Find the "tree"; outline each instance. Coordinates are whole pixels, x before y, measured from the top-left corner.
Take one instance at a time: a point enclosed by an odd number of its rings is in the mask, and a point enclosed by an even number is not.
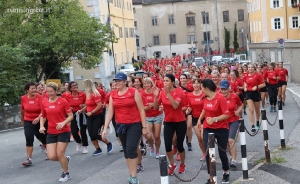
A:
[[[225,47],[226,53],[230,53],[230,31],[227,30],[225,26],[224,28],[225,40]]]
[[[233,44],[235,51],[237,51],[239,47],[238,38],[238,36],[237,25],[235,21],[234,30],[234,37]]]
[[[2,5],[0,9],[3,16],[0,19],[0,26],[2,34],[0,36],[0,44],[7,44],[13,47],[20,47],[26,51],[26,55],[30,60],[31,69],[36,75],[36,82],[41,81],[46,72],[46,79],[51,77],[63,67],[69,66],[71,62],[75,60],[80,66],[86,69],[90,69],[101,63],[101,56],[104,50],[108,49],[108,43],[113,42],[117,42],[117,38],[111,33],[110,24],[101,24],[98,18],[90,17],[80,4],[78,0],[40,0],[26,0],[26,2],[18,0],[3,0]],[[23,12],[15,13],[11,12],[16,9],[28,10]]]

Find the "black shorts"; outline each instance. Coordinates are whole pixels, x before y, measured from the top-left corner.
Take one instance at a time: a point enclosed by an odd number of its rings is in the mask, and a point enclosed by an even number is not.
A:
[[[278,83],[278,87],[282,87],[283,85],[287,86],[287,82],[283,81],[279,81]]]
[[[47,144],[55,143],[59,142],[63,142],[67,143],[70,142],[70,137],[71,133],[69,132],[62,132],[64,133],[56,134],[47,134],[46,143]]]
[[[192,126],[197,126],[197,125],[199,118],[192,117]],[[204,117],[201,122],[202,125],[204,121]]]
[[[243,91],[240,95],[239,93],[239,97],[242,103],[244,100],[244,94],[243,96],[244,92]]]
[[[261,92],[267,92],[267,87],[266,86],[260,89],[258,90]]]
[[[259,91],[246,91],[246,98],[244,99],[249,100],[251,100],[255,102],[260,102],[261,100],[261,96]]]

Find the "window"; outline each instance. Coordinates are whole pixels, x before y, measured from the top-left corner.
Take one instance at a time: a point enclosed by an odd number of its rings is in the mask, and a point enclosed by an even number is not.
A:
[[[125,27],[125,37],[128,38],[128,28]]]
[[[129,28],[130,32],[130,38],[133,38],[134,36],[134,28]]]
[[[170,15],[168,15],[169,24],[175,24],[174,21],[174,15],[172,14]]]
[[[244,10],[240,9],[239,11],[238,9],[238,21],[244,21]]]
[[[137,29],[137,21],[134,21],[134,25],[136,31]]]
[[[154,45],[160,45],[159,36],[153,36],[153,41]]]
[[[192,17],[186,17],[187,26],[190,26],[195,25],[195,16],[190,16]]]
[[[176,43],[176,34],[171,34],[169,35],[170,39],[170,43]]]
[[[203,12],[202,14],[202,18],[203,24],[209,24],[209,13],[207,12]]]
[[[299,28],[299,19],[296,15],[295,17],[290,17],[290,28]]]
[[[157,16],[153,16],[151,17],[152,21],[152,26],[154,26],[158,25]]]
[[[204,40],[202,41],[207,41],[208,40],[209,42],[210,38],[210,32],[203,32],[203,36]]]
[[[290,2],[292,7],[297,7],[297,0],[289,0],[290,1],[289,4]]]
[[[119,27],[119,38],[123,38],[123,36],[122,27]]]
[[[87,7],[90,7],[94,5],[94,1],[92,0],[87,0]]]
[[[139,47],[140,45],[139,41],[139,37],[137,35],[136,38],[136,46]]]
[[[272,29],[277,30],[283,29],[284,25],[283,27],[283,18],[273,18],[272,21]]]
[[[223,11],[223,22],[229,22],[229,11]]]
[[[113,0],[110,0],[110,3],[113,4]]]
[[[188,35],[187,38],[187,42],[190,43],[197,41],[196,36],[197,35]]]
[[[273,8],[279,8],[279,0],[273,0]]]
[[[262,30],[261,25],[261,21],[258,21],[259,26],[258,24],[259,28],[259,32],[263,31]]]

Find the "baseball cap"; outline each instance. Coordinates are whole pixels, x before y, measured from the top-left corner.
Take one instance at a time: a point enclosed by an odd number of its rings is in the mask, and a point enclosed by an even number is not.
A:
[[[226,80],[222,80],[220,83],[220,88],[223,89],[221,88],[225,89],[228,89],[230,86],[229,82]]]
[[[120,72],[116,74],[114,79],[112,80],[127,80],[127,75],[124,73]]]

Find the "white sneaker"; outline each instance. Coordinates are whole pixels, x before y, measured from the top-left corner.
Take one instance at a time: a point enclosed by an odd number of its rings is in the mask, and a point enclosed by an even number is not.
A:
[[[82,146],[81,144],[77,144],[76,149],[77,152],[79,152]]]
[[[61,178],[60,177],[59,182],[65,182],[71,179],[70,175],[68,174],[70,173],[62,173]]]
[[[83,146],[82,153],[84,154],[88,153],[88,149],[87,146]]]

